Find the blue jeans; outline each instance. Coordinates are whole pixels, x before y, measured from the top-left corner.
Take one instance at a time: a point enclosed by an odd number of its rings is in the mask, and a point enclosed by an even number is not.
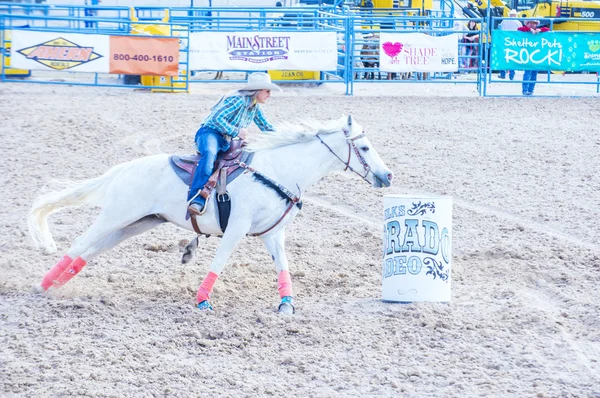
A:
[[[537,78],[538,71],[526,70],[525,69],[523,76],[522,91],[524,95],[529,95],[533,94],[534,89]]]
[[[195,139],[196,146],[201,157],[197,165],[193,180],[188,193],[188,202],[204,186],[213,172],[214,164],[219,153],[230,148],[230,143],[225,139],[221,133],[211,128],[205,127],[201,127],[196,134]],[[200,194],[192,202],[203,205],[206,201]]]
[[[509,70],[509,78],[510,80],[514,80],[515,75],[515,71],[513,70]],[[499,73],[499,78],[504,79],[506,76],[506,70],[501,70]]]

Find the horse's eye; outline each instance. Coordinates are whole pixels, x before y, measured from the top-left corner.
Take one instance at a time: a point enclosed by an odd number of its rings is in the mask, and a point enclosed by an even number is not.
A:
[[[363,146],[365,147],[361,147],[360,149],[365,152],[366,152],[370,149],[369,148],[368,146]]]

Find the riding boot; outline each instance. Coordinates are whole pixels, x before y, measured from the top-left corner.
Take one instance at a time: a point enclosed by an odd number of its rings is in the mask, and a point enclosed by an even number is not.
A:
[[[202,215],[205,211],[205,204],[206,200],[200,193],[213,171],[213,166],[216,155],[208,154],[204,154],[198,163],[194,175],[188,194],[188,201],[190,201],[188,208],[189,214]]]
[[[188,192],[188,201],[189,202],[188,210],[190,214],[201,215],[205,212],[205,204],[206,200],[200,193],[208,179],[202,177],[205,177],[201,171],[202,170],[201,166],[202,160],[197,165],[195,174],[194,175],[192,183],[190,184],[190,188]]]
[[[223,137],[216,131],[202,127],[197,134],[196,139],[197,150],[200,156],[188,194],[188,201],[192,200],[187,210],[192,214],[201,215],[205,209],[205,198],[200,195],[201,190],[202,190],[212,174],[214,165],[219,151],[226,149],[223,144],[228,144]]]
[[[205,200],[202,196],[198,195],[191,203],[188,207],[188,212],[197,216],[200,216],[204,214],[206,210],[205,201]]]
[[[205,177],[201,171],[201,166],[199,161],[196,167],[196,172],[195,172],[191,183],[189,188],[188,195],[188,202],[191,201],[191,203],[204,203],[204,198],[200,194],[200,192],[204,186],[208,179],[202,177]]]

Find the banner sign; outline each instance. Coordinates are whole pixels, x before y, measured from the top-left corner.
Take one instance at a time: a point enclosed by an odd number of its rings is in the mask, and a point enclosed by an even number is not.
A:
[[[379,53],[380,70],[387,72],[453,72],[458,71],[458,45],[459,39],[457,34],[452,34],[445,36],[432,36],[421,33],[385,33],[380,33]]]
[[[329,71],[337,69],[337,45],[335,32],[294,32],[283,31],[279,32],[199,32],[190,34],[189,57],[190,70],[310,70]]]
[[[120,74],[152,75],[173,77],[178,76],[179,54],[179,39],[175,38],[142,37],[122,36],[110,36],[110,68],[109,73]]]
[[[586,71],[600,72],[600,33],[578,33],[548,32],[533,34],[527,32],[494,30],[492,36],[492,52],[491,61],[492,69],[499,70]]]
[[[11,62],[14,67],[32,70],[48,70],[109,73],[109,41],[108,36],[80,34],[18,30],[12,30]]]
[[[11,67],[32,70],[48,70],[82,72],[173,76],[177,76],[177,72],[179,60],[179,40],[175,38],[160,38],[96,35],[18,30],[13,30],[12,35],[11,60]]]

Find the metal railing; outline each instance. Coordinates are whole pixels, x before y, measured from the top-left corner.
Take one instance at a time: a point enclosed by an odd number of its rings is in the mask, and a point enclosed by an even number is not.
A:
[[[497,93],[496,86],[520,84],[522,80],[499,79],[496,71],[490,69],[491,34],[502,18],[491,17],[490,12],[485,18],[454,18],[452,2],[445,0],[446,8],[439,10],[425,10],[407,7],[367,10],[346,5],[342,7],[246,7],[242,8],[196,7],[118,7],[92,6],[52,6],[45,4],[20,4],[0,2],[0,29],[5,32],[19,29],[108,35],[112,34],[127,35],[133,34],[137,25],[168,25],[173,35],[181,40],[181,69],[196,76],[174,77],[173,81],[188,88],[190,83],[212,83],[245,81],[245,73],[251,72],[242,70],[208,71],[188,71],[189,33],[210,31],[223,32],[236,31],[335,32],[337,37],[337,66],[335,70],[321,71],[314,78],[302,80],[274,80],[279,83],[338,83],[346,85],[346,94],[354,94],[355,83],[394,83],[475,84],[480,95],[508,95]],[[433,36],[457,35],[459,55],[459,68],[457,72],[400,74],[381,71],[379,64],[379,35],[384,32],[401,34],[422,33]],[[538,83],[594,86],[596,94],[600,92],[600,81],[597,74],[580,74],[567,81],[557,78],[563,75],[549,73],[547,79]],[[42,78],[36,72],[25,80],[13,78],[5,73],[5,66],[2,62],[0,80],[59,84],[55,78]],[[122,86],[117,80],[123,77],[93,74],[83,84]],[[65,76],[76,76],[76,79],[64,78],[66,84],[72,84],[88,74],[69,72],[55,72]],[[231,80],[203,79],[203,74],[231,73]],[[1,42],[3,56],[9,56],[7,35],[3,34]],[[566,19],[544,19],[552,28]],[[478,24],[477,30],[467,30],[466,23],[471,20]],[[474,34],[478,40],[468,42],[461,39],[467,34]],[[580,18],[581,22],[592,23],[600,21]]]

